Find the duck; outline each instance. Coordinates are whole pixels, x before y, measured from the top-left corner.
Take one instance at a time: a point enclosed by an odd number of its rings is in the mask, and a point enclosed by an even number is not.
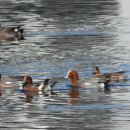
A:
[[[2,88],[8,88],[15,87],[19,86],[19,82],[22,81],[22,80],[24,76],[2,76],[0,73],[0,84]]]
[[[53,86],[58,82],[56,81],[50,81],[50,79],[49,78],[45,79],[42,83],[38,82],[33,82],[32,77],[27,74],[23,76],[2,76],[0,73],[0,88],[6,88],[19,87],[20,90],[30,90],[35,92],[42,91],[42,92],[51,91],[53,94],[53,89],[52,91]]]
[[[42,91],[42,92],[51,91],[53,94],[53,88],[54,86],[57,82],[58,81],[50,82],[50,79],[49,78],[45,79],[42,83],[33,83],[32,77],[28,75],[25,75],[22,82],[20,82],[20,84],[19,88],[25,90],[27,90],[35,92]]]
[[[110,82],[107,80],[103,80],[101,81],[100,79],[96,78],[89,78],[79,79],[78,72],[74,70],[69,70],[67,73],[67,74],[66,78],[70,80],[70,85],[74,87],[85,88],[96,88],[97,90],[110,91],[108,83]]]
[[[11,40],[15,39],[15,38],[19,40],[23,40],[24,39],[23,34],[24,29],[22,29],[20,25],[15,27],[1,27],[1,24],[0,27],[0,40]]]
[[[127,77],[124,73],[124,71],[121,71],[109,73],[100,74],[100,70],[98,66],[94,66],[92,73],[93,74],[95,78],[106,79],[110,81],[110,82],[117,81],[125,80]]]

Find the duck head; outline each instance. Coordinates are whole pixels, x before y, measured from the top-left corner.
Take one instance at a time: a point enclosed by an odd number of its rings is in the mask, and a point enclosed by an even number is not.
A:
[[[75,70],[69,70],[67,73],[67,78],[70,79],[71,84],[74,85],[78,80],[79,79],[78,74]]]
[[[96,77],[99,77],[100,75],[100,71],[99,67],[95,66],[94,66],[92,74]]]
[[[25,89],[23,88],[32,86],[33,82],[31,77],[29,75],[25,75],[23,79],[24,80],[19,82],[20,87],[18,88],[23,89]]]
[[[30,84],[32,84],[33,83],[32,79],[29,75],[25,75],[25,78],[24,76],[23,82]]]

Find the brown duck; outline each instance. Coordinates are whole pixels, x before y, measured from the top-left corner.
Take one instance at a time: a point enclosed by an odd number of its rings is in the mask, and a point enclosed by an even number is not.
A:
[[[1,24],[0,27],[0,40],[14,40],[15,38],[19,40],[23,40],[24,39],[23,35],[23,31],[25,31],[20,27],[22,26],[12,27],[1,27]]]
[[[100,70],[99,67],[95,66],[94,66],[92,74],[94,74],[94,77],[97,78],[105,78],[109,80],[110,81],[118,81],[126,79],[127,77],[124,73],[124,71],[121,71],[109,73],[100,74]]]
[[[40,83],[33,83],[32,77],[28,75],[25,75],[24,79],[23,77],[23,82],[20,87],[20,89],[29,90],[35,92],[36,92],[40,91],[45,92],[49,90],[49,91],[53,92],[52,87],[53,89],[53,86],[58,82],[56,81],[50,83],[49,80],[51,79],[48,79],[48,78],[44,80],[45,81],[39,84]]]

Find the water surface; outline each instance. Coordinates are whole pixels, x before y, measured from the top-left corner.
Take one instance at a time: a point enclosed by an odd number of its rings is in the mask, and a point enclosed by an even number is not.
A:
[[[46,77],[59,79],[54,89],[55,95],[45,96],[42,94],[28,96],[24,93],[17,93],[16,88],[10,89],[5,89],[2,93],[0,100],[0,128],[4,130],[7,129],[13,130],[17,129],[22,130],[42,129],[52,130],[50,129],[73,130],[85,129],[94,130],[129,130],[129,112],[130,100],[129,96],[130,90],[129,86],[130,86],[129,78],[130,72],[130,49],[129,42],[130,30],[129,22],[130,18],[129,14],[130,10],[128,6],[130,1],[126,0],[124,1],[118,0],[89,0],[85,1],[81,0],[71,0],[67,1],[61,0],[31,0],[27,1],[23,0],[19,1],[15,0],[0,1],[0,10],[1,26],[8,26],[21,25],[25,29],[24,34],[25,40],[17,41],[0,41],[0,72],[3,75],[22,75],[27,73],[31,75],[34,80],[44,80]],[[63,80],[68,70],[73,69],[77,70],[81,78],[88,76],[91,77],[92,67],[95,65],[100,66],[102,73],[112,71],[125,70],[128,76],[128,80],[124,82],[114,83],[110,85],[112,92],[108,94],[101,92],[86,89],[72,90],[66,86],[69,84],[67,80]]]

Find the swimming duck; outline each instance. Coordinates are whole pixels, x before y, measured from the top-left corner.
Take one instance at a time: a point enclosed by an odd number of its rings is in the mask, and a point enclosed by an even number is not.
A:
[[[0,27],[0,40],[12,40],[16,38],[19,40],[23,40],[24,39],[23,35],[22,35],[24,30],[20,27],[22,26],[18,26],[16,27]]]
[[[6,88],[15,87],[19,86],[19,82],[22,81],[22,80],[24,76],[1,76],[1,73],[0,75],[0,83],[3,88]]]
[[[53,92],[52,89],[57,82],[58,81],[55,81],[51,83],[49,81],[51,80],[49,79],[48,78],[44,80],[45,81],[39,84],[40,83],[33,83],[32,77],[28,75],[27,75],[23,78],[23,82],[20,83],[20,89],[29,90],[35,92],[41,91],[44,92],[49,91]]]
[[[56,81],[51,82],[50,79],[45,79],[44,82],[40,83],[39,82],[35,82],[33,83],[32,77],[28,75],[22,76],[1,76],[1,73],[0,75],[0,86],[1,88],[5,88],[18,87],[18,85],[20,89],[28,90],[37,91],[44,91],[44,92],[49,90],[52,91],[53,86],[58,82]]]
[[[103,91],[109,90],[108,85],[108,81],[101,81],[97,78],[88,78],[80,79],[79,81],[79,78],[78,73],[74,70],[69,70],[67,73],[67,77],[66,78],[70,79],[70,84],[74,87],[89,88],[95,88],[101,90],[105,90]]]
[[[101,79],[105,78],[109,80],[110,81],[118,81],[126,79],[127,77],[124,73],[124,71],[120,71],[111,73],[100,74],[100,70],[99,67],[95,66],[94,66],[92,74],[94,74],[94,77],[97,78],[103,78]]]

